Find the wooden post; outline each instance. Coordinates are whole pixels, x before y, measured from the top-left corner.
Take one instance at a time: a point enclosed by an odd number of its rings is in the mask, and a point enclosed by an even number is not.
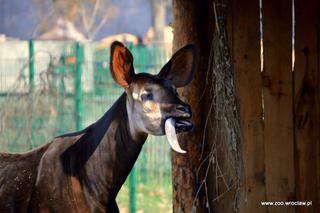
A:
[[[233,0],[232,5],[228,5],[233,14],[232,23],[232,39],[232,52],[237,89],[237,93],[240,104],[240,110],[241,126],[243,134],[243,144],[242,148],[245,165],[242,187],[242,192],[245,197],[242,200],[246,202],[241,203],[241,212],[268,212],[266,207],[261,206],[261,202],[266,200],[264,155],[265,155],[263,135],[263,122],[262,117],[263,113],[262,104],[262,85],[261,72],[260,49],[259,9],[259,2],[256,0]]]
[[[297,212],[317,212],[320,208],[320,119],[319,80],[320,65],[319,47],[320,41],[319,35],[320,31],[320,11],[319,7],[320,5],[318,0],[308,0],[304,1],[296,1],[296,17],[295,62],[294,79],[295,77],[294,92],[295,116],[295,132],[296,158],[296,188],[296,199],[300,201],[312,201],[312,206],[301,206],[297,207]]]
[[[265,159],[266,171],[265,175],[266,181],[266,197],[267,201],[290,201],[295,200],[294,140],[293,123],[292,66],[292,0],[269,0],[263,2],[264,61],[263,80],[264,114],[264,125]],[[295,212],[295,206],[273,206],[268,208],[272,212]]]
[[[173,196],[173,212],[179,213],[184,212],[198,212],[196,213],[206,212],[205,193],[197,193],[198,189],[203,177],[198,171],[201,160],[200,161],[203,127],[203,116],[205,113],[202,107],[202,103],[200,99],[203,91],[206,73],[206,68],[208,56],[210,50],[210,46],[212,31],[213,27],[212,2],[208,1],[203,1],[191,0],[187,1],[183,0],[173,0],[173,27],[174,31],[173,52],[177,51],[181,47],[189,43],[195,44],[197,51],[197,57],[195,77],[193,81],[187,86],[179,91],[180,95],[185,98],[191,106],[193,114],[193,120],[195,127],[193,132],[180,135],[179,139],[180,145],[189,152],[183,155],[173,152],[172,157]]]

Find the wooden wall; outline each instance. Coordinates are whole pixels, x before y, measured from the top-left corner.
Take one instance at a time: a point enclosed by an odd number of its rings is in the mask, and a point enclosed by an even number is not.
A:
[[[229,33],[231,40],[233,60],[241,111],[241,123],[244,136],[243,151],[245,172],[244,170],[243,190],[244,198],[241,212],[318,212],[320,208],[320,129],[319,76],[320,63],[319,48],[320,42],[319,33],[320,13],[318,0],[296,1],[295,8],[295,62],[292,56],[293,45],[292,40],[293,31],[292,24],[292,0],[265,0],[262,5],[263,11],[263,69],[261,73],[260,62],[259,0],[232,0],[229,6],[231,13],[229,20]],[[266,207],[261,205],[261,201],[312,201],[312,207],[278,206]],[[294,61],[294,70],[291,69]]]
[[[283,212],[320,212],[320,88],[319,84],[320,60],[320,4],[318,0],[295,0],[295,7],[293,11],[292,0],[262,0],[263,15],[262,19],[263,41],[263,67],[261,71],[260,43],[259,0],[228,0],[228,16],[227,21],[229,38],[240,106],[241,124],[244,138],[242,146],[244,165],[243,180],[241,186],[242,202],[240,206],[240,212],[250,213]],[[203,192],[196,194],[198,188],[202,180],[198,175],[199,161],[199,156],[201,152],[202,132],[203,124],[208,111],[207,101],[200,98],[203,90],[203,85],[207,76],[206,69],[212,32],[214,28],[212,6],[212,0],[207,0],[201,3],[197,1],[173,0],[174,50],[188,43],[195,43],[198,50],[198,60],[196,70],[196,77],[192,84],[182,90],[180,94],[188,99],[192,106],[196,128],[194,133],[185,134],[179,139],[188,151],[187,155],[181,155],[173,154],[173,196],[174,212],[207,212],[205,197]],[[228,193],[213,202],[214,192],[207,191],[212,212],[233,212],[234,191]],[[312,201],[312,206],[262,206],[261,201]],[[211,173],[208,180],[210,189],[210,183],[215,177]],[[207,140],[205,148],[211,147]],[[294,48],[292,39],[293,34],[295,39]],[[294,18],[295,28],[291,25]],[[211,135],[209,131],[206,137]],[[294,58],[292,54],[294,49]]]

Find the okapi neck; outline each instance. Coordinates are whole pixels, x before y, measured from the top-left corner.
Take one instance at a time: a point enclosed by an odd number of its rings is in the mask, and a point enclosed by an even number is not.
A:
[[[63,164],[64,172],[71,176],[77,177],[89,196],[94,198],[94,200],[98,199],[101,204],[107,205],[108,201],[114,199],[130,172],[138,156],[147,137],[142,135],[141,137],[133,139],[129,130],[128,117],[126,106],[126,94],[124,93],[105,114],[102,118],[79,133],[83,134],[75,143],[65,150],[61,156],[61,160]]]

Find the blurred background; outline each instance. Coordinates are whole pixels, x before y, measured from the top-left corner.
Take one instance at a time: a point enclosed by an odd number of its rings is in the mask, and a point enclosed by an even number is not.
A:
[[[0,152],[25,152],[49,141],[55,136],[69,132],[83,129],[101,117],[121,94],[123,90],[113,82],[109,72],[109,48],[112,41],[117,40],[126,43],[134,56],[134,65],[137,72],[157,73],[171,56],[173,34],[170,25],[172,18],[171,0],[28,0],[0,0],[0,144]],[[172,212],[171,160],[170,150],[163,137],[149,137],[132,172],[118,195],[117,200],[121,212]]]

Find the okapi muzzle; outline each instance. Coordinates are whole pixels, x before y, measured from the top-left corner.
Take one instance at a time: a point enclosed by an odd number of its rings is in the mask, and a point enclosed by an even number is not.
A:
[[[179,98],[176,88],[183,87],[193,79],[195,51],[193,45],[188,45],[177,51],[157,75],[143,73],[135,74],[133,64],[133,56],[127,48],[119,42],[114,42],[111,47],[110,66],[111,73],[114,79],[125,91],[105,114],[98,120],[80,132],[71,133],[57,137],[48,143],[36,149],[26,153],[20,154],[0,153],[0,212],[103,212],[114,213],[119,212],[115,199],[132,168],[148,135],[166,135],[169,143],[173,150],[182,153],[186,152],[181,149],[175,133],[188,131],[192,129],[190,106]]]

